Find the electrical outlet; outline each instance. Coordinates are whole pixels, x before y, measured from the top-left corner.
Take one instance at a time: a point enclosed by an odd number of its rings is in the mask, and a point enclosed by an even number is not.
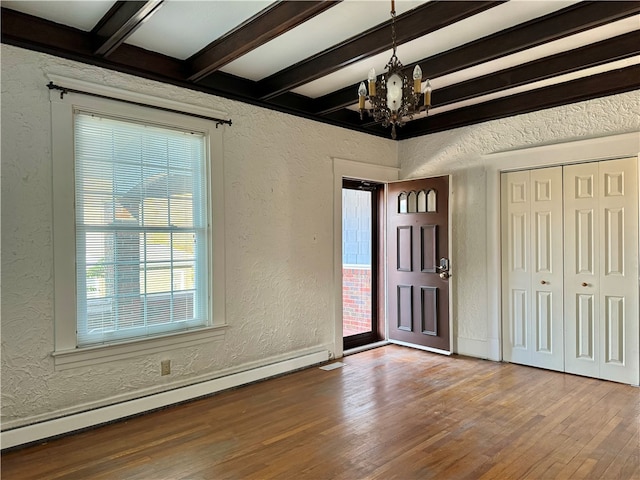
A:
[[[169,360],[164,360],[162,361],[161,362],[161,374],[162,376],[171,374],[171,361]]]

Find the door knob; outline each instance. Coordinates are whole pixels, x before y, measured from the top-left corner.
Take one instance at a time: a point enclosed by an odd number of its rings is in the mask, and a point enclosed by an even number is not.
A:
[[[547,284],[548,283],[544,280],[543,279],[540,283],[543,285]]]
[[[585,287],[589,286],[589,284],[585,282],[584,281],[581,285],[583,286],[581,287]]]
[[[442,271],[439,275],[441,279],[447,279],[452,275],[449,272],[445,271],[443,273]]]

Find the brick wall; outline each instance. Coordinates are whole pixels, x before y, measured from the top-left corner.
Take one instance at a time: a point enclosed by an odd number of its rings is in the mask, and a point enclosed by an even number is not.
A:
[[[343,266],[343,324],[344,336],[365,332],[370,330],[371,315],[371,269],[367,267],[363,267],[354,265]]]

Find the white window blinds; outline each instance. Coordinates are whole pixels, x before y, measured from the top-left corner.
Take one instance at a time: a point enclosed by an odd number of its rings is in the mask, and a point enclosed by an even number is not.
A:
[[[77,331],[78,346],[82,346],[154,335],[208,325],[207,244],[207,179],[205,142],[202,134],[77,112],[74,116],[75,152]]]

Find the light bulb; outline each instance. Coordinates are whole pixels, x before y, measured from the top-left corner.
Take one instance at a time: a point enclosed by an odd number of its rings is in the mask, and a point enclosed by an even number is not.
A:
[[[427,79],[425,86],[424,93],[425,97],[424,100],[424,104],[427,108],[431,106],[431,98],[432,88],[429,79]]]
[[[376,94],[376,73],[374,68],[369,69],[368,77],[369,95],[371,96],[375,96]]]
[[[358,89],[359,103],[359,107],[360,109],[364,109],[365,101],[365,97],[367,92],[366,89],[364,82],[361,82]]]
[[[422,71],[419,65],[416,65],[413,71],[414,87],[414,94],[419,95],[421,91]]]

